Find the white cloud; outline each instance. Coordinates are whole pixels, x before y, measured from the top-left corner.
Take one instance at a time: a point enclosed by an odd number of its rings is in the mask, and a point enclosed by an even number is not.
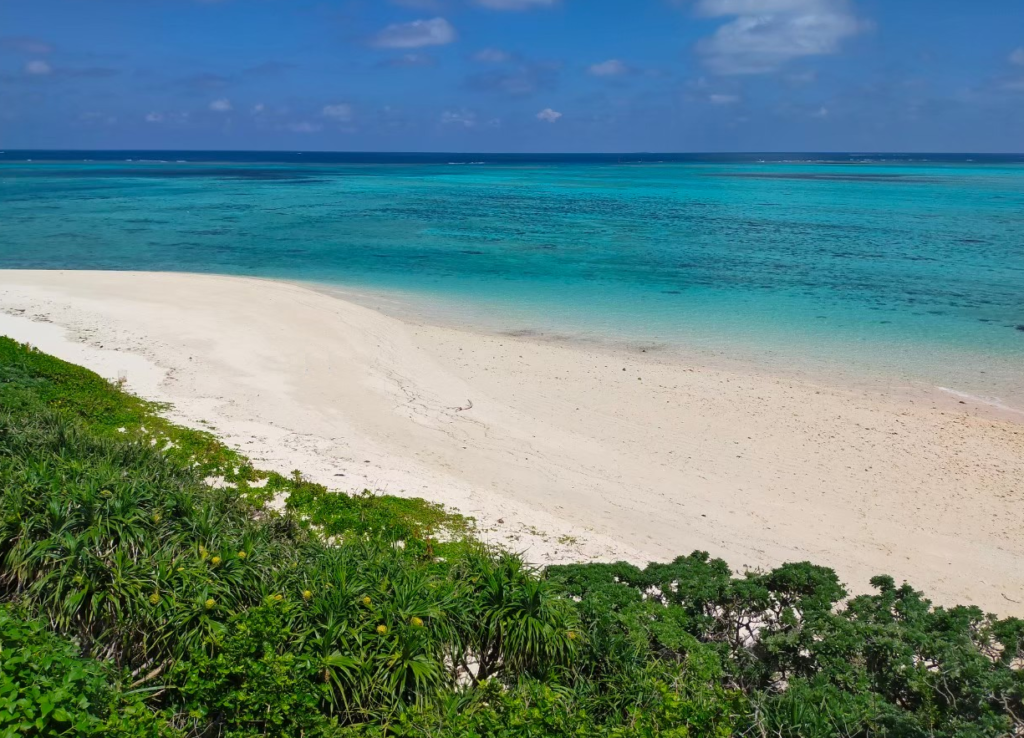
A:
[[[512,56],[508,52],[494,48],[484,48],[474,54],[473,59],[479,62],[488,63],[502,63],[510,60]]]
[[[838,51],[843,40],[864,30],[868,26],[853,14],[849,0],[697,0],[696,13],[708,17],[736,16],[720,27],[713,35],[699,42],[697,49],[710,69],[720,75],[760,74],[775,71],[790,61],[804,57],[833,54]]]
[[[322,129],[322,125],[303,121],[288,124],[286,127],[288,131],[295,133],[300,133],[305,134],[318,132]]]
[[[226,97],[212,101],[208,106],[211,111],[218,112],[228,112],[232,110],[232,104]]]
[[[145,121],[151,123],[160,123],[164,121],[164,115],[159,112],[149,112],[145,117]]]
[[[698,14],[710,17],[728,15],[752,15],[776,13],[801,12],[811,5],[819,4],[817,0],[697,0],[696,7]]]
[[[322,113],[323,116],[339,122],[348,122],[352,120],[354,112],[351,104],[345,103],[339,103],[323,106]]]
[[[410,52],[379,62],[377,66],[380,67],[403,68],[432,66],[436,63],[434,58],[427,54]]]
[[[252,106],[252,114],[257,115],[262,114],[266,109],[264,103],[258,103]]]
[[[465,128],[474,128],[477,124],[477,114],[468,110],[463,109],[456,111],[444,111],[441,116],[441,123],[445,125],[452,125],[461,126]]]
[[[92,111],[87,111],[81,113],[78,117],[79,121],[89,124],[101,124],[112,125],[117,122],[117,117],[103,113]]]
[[[416,48],[435,45],[443,45],[453,42],[457,37],[455,30],[448,21],[440,17],[427,20],[418,20],[406,23],[389,25],[377,34],[372,41],[373,45],[383,48]]]
[[[715,105],[728,105],[738,103],[741,99],[738,95],[721,93],[716,93],[709,95],[709,101]]]
[[[34,60],[26,63],[24,69],[27,74],[41,76],[51,74],[53,70],[48,62],[40,60]]]
[[[825,118],[829,115],[829,111],[826,107],[822,106],[816,111],[811,114],[813,118]]]
[[[1024,47],[1020,47],[1011,52],[1008,58],[1011,63],[1014,64],[1024,66]]]
[[[554,123],[560,119],[563,115],[561,112],[556,111],[549,107],[542,110],[536,114],[536,118],[539,120],[550,123]]]
[[[477,5],[494,10],[507,11],[515,11],[524,10],[542,7],[548,7],[557,4],[558,0],[473,0]]]
[[[603,62],[593,64],[587,69],[591,75],[604,77],[607,76],[617,76],[625,74],[628,70],[627,66],[620,60],[616,59],[610,59]]]
[[[36,55],[43,54],[43,55],[52,53],[53,49],[52,45],[44,41],[35,38],[22,36],[7,36],[0,38],[0,48],[10,49],[19,53]]]

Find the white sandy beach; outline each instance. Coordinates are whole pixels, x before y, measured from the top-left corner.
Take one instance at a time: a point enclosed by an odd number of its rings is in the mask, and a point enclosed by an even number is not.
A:
[[[201,275],[107,272],[0,271],[0,332],[113,378],[125,372],[130,390],[174,405],[174,419],[210,428],[265,467],[304,473],[339,490],[371,489],[443,502],[477,518],[485,537],[526,552],[534,562],[668,559],[701,548],[724,558],[737,570],[803,559],[833,567],[854,592],[868,591],[870,576],[885,572],[925,590],[938,604],[975,604],[999,614],[1024,614],[1024,423],[938,392],[883,393],[773,375],[753,367],[721,368],[656,355],[417,324],[301,286],[262,280]]]

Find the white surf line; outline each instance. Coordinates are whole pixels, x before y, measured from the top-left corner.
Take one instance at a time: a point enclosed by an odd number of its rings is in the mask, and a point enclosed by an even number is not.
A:
[[[940,386],[936,386],[937,389],[950,395],[966,400],[986,405],[1004,411],[1024,416],[1024,410],[1007,405],[995,398],[986,398],[977,396],[957,390]]]

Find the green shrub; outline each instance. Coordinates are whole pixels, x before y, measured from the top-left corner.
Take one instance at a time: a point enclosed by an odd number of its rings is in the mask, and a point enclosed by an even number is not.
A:
[[[300,476],[261,471],[208,433],[180,428],[159,417],[159,407],[122,392],[91,373],[0,337],[0,603],[0,687],[0,735],[220,736],[378,736],[596,738],[794,737],[992,738],[1024,734],[1024,621],[987,616],[976,608],[935,608],[915,590],[883,576],[872,580],[877,592],[849,599],[832,570],[803,562],[737,577],[724,562],[700,552],[643,568],[623,563],[530,568],[517,556],[489,549],[473,539],[471,521],[423,500],[332,493]],[[288,496],[284,513],[271,512],[264,503],[276,495]],[[211,474],[227,484],[208,485]]]
[[[165,716],[156,715],[141,702],[141,694],[123,694],[118,686],[116,670],[94,659],[82,657],[76,644],[52,634],[44,621],[26,619],[7,606],[0,606],[0,736],[113,736],[125,738],[171,738],[178,733],[168,726]]]
[[[112,695],[107,672],[98,661],[81,658],[73,644],[63,641],[49,631],[43,622],[20,620],[7,608],[0,608],[0,735],[8,736],[32,734],[40,736],[81,735],[95,735],[101,732]]]

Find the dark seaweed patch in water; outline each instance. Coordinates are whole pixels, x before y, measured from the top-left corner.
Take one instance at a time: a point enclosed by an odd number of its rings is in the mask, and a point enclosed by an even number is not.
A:
[[[463,254],[474,255],[481,255],[485,253],[485,252],[477,250],[462,250],[459,252]]]
[[[678,290],[663,290],[661,294],[677,295],[682,293]]]
[[[119,178],[184,179],[200,179],[204,178],[237,180],[286,182],[300,184],[317,182],[321,179],[302,169],[242,167],[159,167],[141,166],[136,168],[111,168],[27,171],[18,173],[17,177],[38,177],[76,179]]]
[[[937,178],[894,174],[848,174],[826,173],[748,172],[717,172],[713,173],[705,173],[704,176],[729,178],[828,181],[873,182],[900,183],[941,183],[943,180]]]
[[[1024,332],[1024,324],[1019,324],[1015,326],[1016,330],[1019,331]]]

